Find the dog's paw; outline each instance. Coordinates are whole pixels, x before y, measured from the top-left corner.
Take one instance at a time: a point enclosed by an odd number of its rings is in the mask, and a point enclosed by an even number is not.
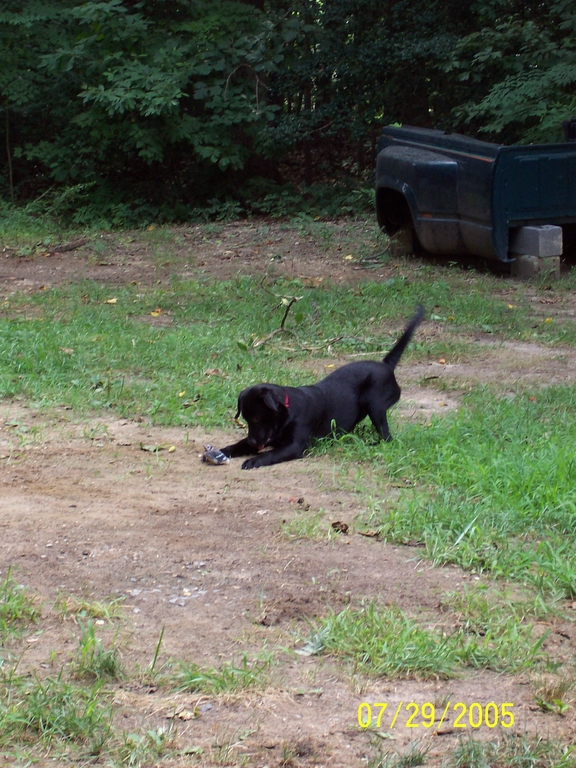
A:
[[[254,456],[244,461],[241,466],[241,470],[245,470],[257,468],[260,466],[260,462],[258,460],[259,456]]]

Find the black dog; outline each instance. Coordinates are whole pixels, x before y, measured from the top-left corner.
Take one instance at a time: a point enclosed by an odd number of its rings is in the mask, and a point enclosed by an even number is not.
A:
[[[249,387],[239,394],[237,418],[241,413],[248,425],[248,436],[236,443],[221,449],[227,456],[234,457],[258,454],[243,462],[242,469],[262,467],[302,457],[312,438],[321,438],[333,432],[342,434],[349,432],[368,415],[380,436],[387,441],[391,438],[386,416],[387,410],[399,400],[401,391],[394,376],[394,370],[425,312],[420,305],[400,339],[382,361],[356,362],[343,366],[315,385],[294,388],[265,383]],[[271,450],[259,453],[270,446]]]

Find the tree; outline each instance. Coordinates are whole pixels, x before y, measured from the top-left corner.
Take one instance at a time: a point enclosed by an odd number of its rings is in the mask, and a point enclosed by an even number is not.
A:
[[[261,130],[277,109],[266,99],[266,80],[280,60],[271,40],[272,27],[263,13],[246,3],[223,0],[169,3],[148,0],[132,3],[121,0],[73,1],[57,5],[46,0],[20,10],[15,2],[0,14],[0,38],[16,51],[26,51],[19,59],[13,57],[0,86],[6,116],[12,114],[19,127],[13,136],[22,177],[30,177],[33,167],[40,169],[36,183],[83,181],[101,188],[107,197],[111,187],[131,187],[133,197],[168,197],[192,195],[201,185],[212,186],[222,172],[241,169],[252,153],[258,153]]]
[[[280,162],[287,179],[296,182],[355,182],[371,173],[380,126],[393,122],[461,130],[505,142],[560,139],[562,121],[576,113],[576,12],[572,0],[532,3],[520,0],[314,0],[88,0],[4,0],[0,5],[0,121],[5,135],[6,171],[0,167],[0,193],[26,201],[50,188],[68,190],[79,199],[73,204],[120,212],[110,220],[126,219],[126,211],[138,210],[141,217],[185,217],[195,204],[232,195],[243,199],[248,180],[264,175],[279,182],[276,166]]]
[[[571,0],[557,0],[549,4],[542,3],[533,5],[517,2],[505,3],[501,14],[494,19],[494,23],[464,38],[458,45],[446,69],[467,85],[467,101],[453,112],[463,124],[471,126],[494,140],[505,142],[551,142],[563,140],[562,123],[576,114],[576,8]],[[475,87],[480,89],[481,98],[469,98]]]

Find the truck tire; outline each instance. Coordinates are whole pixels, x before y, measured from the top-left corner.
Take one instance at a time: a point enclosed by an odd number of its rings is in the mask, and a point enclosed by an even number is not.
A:
[[[418,238],[409,205],[403,194],[393,189],[382,187],[377,190],[376,197],[377,219],[380,227],[391,237],[404,230],[411,234],[412,244],[411,252],[415,255],[421,255],[424,250]]]

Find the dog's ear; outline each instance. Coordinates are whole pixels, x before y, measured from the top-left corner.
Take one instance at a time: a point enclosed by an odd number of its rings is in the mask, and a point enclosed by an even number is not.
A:
[[[238,399],[237,408],[237,412],[235,416],[235,420],[237,420],[240,416],[242,411],[243,403],[245,396],[246,390],[244,390],[239,394]]]
[[[278,412],[281,406],[284,406],[284,398],[281,393],[274,389],[270,388],[266,388],[263,394],[263,401],[266,406],[271,410]]]

